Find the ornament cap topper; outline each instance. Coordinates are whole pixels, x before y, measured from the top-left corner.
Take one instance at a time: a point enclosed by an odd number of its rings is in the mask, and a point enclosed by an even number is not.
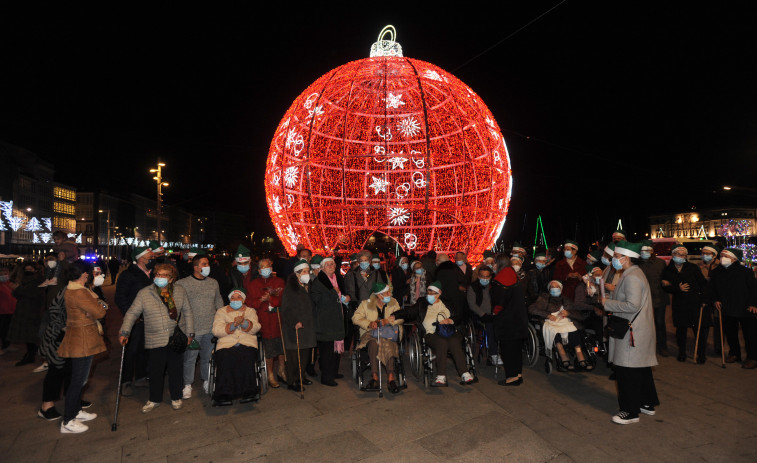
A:
[[[395,41],[396,35],[396,29],[391,25],[386,25],[381,31],[376,42],[372,44],[370,51],[370,57],[392,56],[403,57],[403,54],[401,45]],[[384,38],[388,33],[390,37],[389,40],[385,40]]]

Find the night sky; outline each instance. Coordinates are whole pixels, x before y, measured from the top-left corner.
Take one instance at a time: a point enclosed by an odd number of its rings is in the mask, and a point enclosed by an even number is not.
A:
[[[57,180],[86,190],[99,187],[153,197],[155,185],[147,171],[159,156],[167,165],[165,202],[195,209],[215,209],[245,214],[261,234],[271,230],[263,195],[264,165],[273,131],[294,98],[319,76],[344,63],[366,57],[382,26],[393,23],[406,56],[434,63],[458,76],[482,97],[497,119],[510,149],[515,184],[504,240],[532,241],[537,214],[542,214],[549,244],[572,236],[584,241],[609,236],[620,217],[628,230],[646,233],[646,217],[652,213],[757,202],[757,194],[724,193],[720,188],[725,183],[753,188],[757,164],[757,10],[746,2],[585,2],[569,0],[512,37],[478,55],[560,2],[429,2],[427,7],[407,8],[411,2],[309,2],[306,8],[284,1],[281,8],[263,9],[255,5],[186,7],[181,3],[147,6],[99,4],[18,10],[0,7],[0,140],[30,149],[56,165]]]

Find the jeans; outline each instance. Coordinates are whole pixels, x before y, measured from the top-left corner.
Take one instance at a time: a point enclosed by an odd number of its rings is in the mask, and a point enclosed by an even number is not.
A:
[[[71,358],[71,381],[65,396],[65,400],[63,422],[67,423],[76,417],[81,409],[81,397],[83,388],[87,381],[94,356],[87,356],[89,357]]]
[[[212,332],[194,337],[200,345],[200,350],[193,350],[187,349],[184,354],[183,379],[185,385],[190,385],[194,382],[196,360],[199,354],[200,360],[200,378],[204,381],[208,381],[209,371],[209,363],[211,355],[213,349],[213,345],[211,341],[213,336]]]

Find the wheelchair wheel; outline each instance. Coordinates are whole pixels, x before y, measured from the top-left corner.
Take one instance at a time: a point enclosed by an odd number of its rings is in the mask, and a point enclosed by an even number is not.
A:
[[[474,377],[474,382],[478,381],[475,358],[473,352],[473,344],[471,344],[469,339],[467,336],[463,341],[463,347],[466,359],[466,362],[468,370]]]
[[[416,330],[408,336],[408,353],[410,370],[417,380],[421,380],[424,371],[423,356],[419,334]]]
[[[540,346],[538,335],[535,328],[529,323],[527,326],[528,330],[528,335],[524,341],[523,348],[523,362],[526,367],[534,367],[538,361]]]
[[[471,348],[471,353],[473,353],[473,348],[476,344],[476,330],[473,322],[470,318],[462,327],[462,334],[466,339],[467,343]]]
[[[352,379],[356,381],[357,379],[358,371],[359,367],[358,362],[356,356],[358,352],[356,351],[358,350],[353,350],[351,357],[352,375]]]
[[[258,366],[257,371],[260,389],[260,394],[261,396],[267,392],[269,388],[267,367],[265,353],[265,349],[261,339],[259,338],[258,342],[259,348]]]
[[[545,361],[544,367],[546,374],[551,375],[553,371],[553,364],[551,359],[547,358]]]

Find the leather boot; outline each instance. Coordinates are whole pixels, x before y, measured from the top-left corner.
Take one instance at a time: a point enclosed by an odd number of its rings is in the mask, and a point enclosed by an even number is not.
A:
[[[273,372],[273,359],[265,359],[268,379],[268,383],[271,388],[279,388],[280,384],[276,380],[275,376]]]
[[[286,372],[285,367],[283,362],[279,362],[278,371],[277,369],[278,378],[282,381],[286,383],[287,383]]]

